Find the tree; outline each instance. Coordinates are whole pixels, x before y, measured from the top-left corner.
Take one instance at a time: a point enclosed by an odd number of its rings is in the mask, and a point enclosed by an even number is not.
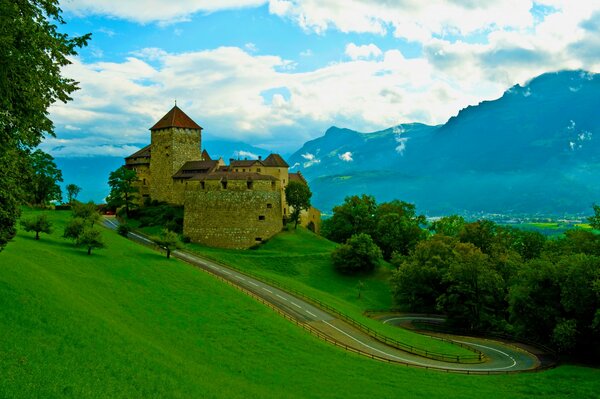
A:
[[[180,245],[177,233],[174,232],[167,229],[163,229],[161,236],[155,236],[151,239],[160,247],[166,250],[166,256],[169,260],[172,250],[179,248]]]
[[[441,218],[433,222],[429,228],[432,231],[439,235],[444,235],[452,237],[457,237],[464,227],[466,223],[463,217],[456,215],[449,215]]]
[[[444,311],[448,316],[448,321],[452,324],[472,331],[481,330],[487,330],[502,324],[504,320],[499,320],[497,311],[503,307],[503,282],[501,276],[492,268],[488,256],[472,243],[459,243],[454,247],[455,257],[442,281],[448,288],[438,299],[438,310]]]
[[[435,311],[438,297],[446,291],[447,287],[443,279],[456,256],[454,249],[457,240],[443,235],[435,235],[429,239],[419,242],[415,248],[408,257],[396,255],[392,257],[392,264],[398,268],[392,275],[391,283],[394,300],[397,305],[409,311],[430,313]]]
[[[408,255],[409,251],[413,249],[417,243],[425,237],[425,231],[419,225],[419,221],[415,218],[409,216],[396,213],[387,213],[378,218],[374,236],[375,241],[382,251],[385,259],[390,259],[393,253],[396,252],[402,255]]]
[[[44,136],[54,136],[53,124],[48,115],[48,108],[58,100],[66,102],[70,99],[69,95],[77,88],[76,82],[61,75],[62,68],[70,63],[68,56],[76,55],[76,49],[86,45],[90,35],[72,38],[58,30],[56,24],[64,23],[57,0],[25,0],[21,1],[0,1],[1,26],[0,31],[0,202],[0,251],[15,234],[15,224],[19,214],[19,204],[25,200],[22,188],[24,166],[28,161],[27,149],[36,147]]]
[[[110,173],[108,183],[111,188],[111,190],[107,200],[108,206],[119,207],[124,206],[127,217],[129,217],[129,211],[134,206],[134,202],[138,191],[134,184],[138,179],[135,171],[127,168],[124,166],[121,167]]]
[[[594,215],[590,217],[587,218],[590,224],[593,229],[600,230],[600,205],[594,204],[593,207]]]
[[[43,232],[43,233],[50,234],[52,231],[52,223],[48,219],[47,215],[41,214],[29,219],[21,219],[21,226],[28,232],[34,231],[36,233],[35,240],[39,240],[39,234]]]
[[[76,240],[76,245],[84,247],[87,249],[87,255],[91,255],[92,249],[97,249],[104,248],[105,245],[102,239],[101,232],[91,227],[86,227]]]
[[[67,191],[67,195],[68,201],[69,204],[73,204],[81,190],[81,187],[78,186],[74,184],[68,184],[66,187]]]
[[[307,184],[295,181],[290,181],[285,189],[286,202],[290,208],[290,219],[295,223],[294,228],[297,228],[302,210],[307,210],[311,207],[310,199],[312,194]]]
[[[376,224],[376,217],[377,205],[374,197],[364,194],[361,196],[350,196],[346,197],[343,204],[333,208],[333,213],[332,217],[323,221],[321,232],[327,238],[335,242],[341,243],[346,241],[353,235],[363,233],[372,235]]]
[[[368,234],[361,233],[353,236],[333,251],[331,257],[335,269],[342,273],[350,274],[373,271],[379,264],[382,258],[381,250],[376,245]]]
[[[481,220],[474,222],[465,224],[459,235],[460,242],[471,243],[478,247],[484,254],[490,254],[494,242],[497,229],[497,225],[493,222],[488,220]]]
[[[86,223],[84,219],[79,217],[75,217],[68,222],[64,229],[63,238],[71,239],[75,241],[82,235],[86,227]]]
[[[72,213],[74,218],[80,218],[84,220],[93,227],[96,223],[100,221],[102,217],[98,211],[97,206],[91,201],[87,203],[74,202],[72,209]]]
[[[31,173],[27,189],[31,197],[31,201],[36,204],[45,204],[54,201],[60,201],[62,197],[61,189],[57,182],[63,182],[62,173],[57,167],[52,156],[38,149],[30,155],[31,167]]]

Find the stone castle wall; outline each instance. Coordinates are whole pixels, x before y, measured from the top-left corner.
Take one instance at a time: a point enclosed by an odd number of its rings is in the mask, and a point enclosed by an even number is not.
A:
[[[126,161],[126,166],[130,169],[135,171],[137,175],[138,179],[133,185],[139,190],[136,194],[137,198],[135,202],[136,202],[140,205],[144,203],[145,198],[148,198],[150,194],[151,180],[150,168],[149,163],[145,164],[140,163],[136,163],[136,161]]]
[[[252,189],[248,189],[247,182],[242,180],[228,181],[224,190],[221,181],[204,181],[204,189],[201,182],[190,182],[185,192],[184,209],[184,235],[188,236],[192,241],[215,247],[245,249],[257,244],[271,237],[282,230],[282,222],[280,184],[273,186],[271,181],[266,180],[254,181]]]
[[[172,203],[173,181],[172,177],[181,167],[186,162],[192,160],[199,160],[201,156],[200,147],[201,143],[200,130],[173,128],[155,130],[151,131],[152,153],[150,167],[150,173],[152,177],[152,184],[150,188],[150,195],[153,200],[164,201]]]

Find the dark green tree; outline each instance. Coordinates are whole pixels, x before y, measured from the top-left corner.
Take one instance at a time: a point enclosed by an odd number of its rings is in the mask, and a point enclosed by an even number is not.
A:
[[[388,213],[380,216],[377,220],[377,224],[373,236],[376,243],[381,249],[385,259],[390,259],[394,252],[404,255],[408,255],[409,251],[413,249],[420,240],[424,239],[426,235],[426,231],[419,226],[420,218],[411,217],[405,214],[392,213]]]
[[[341,245],[333,251],[331,256],[332,262],[336,270],[344,274],[367,273],[373,271],[379,264],[382,258],[381,250],[376,245],[368,234],[361,233],[353,236],[348,239],[346,243]]]
[[[62,197],[61,189],[57,182],[63,182],[62,173],[57,167],[52,156],[38,149],[30,155],[31,169],[31,173],[29,183],[27,189],[31,196],[31,201],[36,204],[46,204],[52,201],[60,201]]]
[[[438,309],[447,314],[449,322],[454,325],[472,331],[493,329],[504,323],[498,317],[499,310],[502,310],[503,302],[503,288],[504,284],[499,274],[494,270],[489,261],[489,257],[473,244],[469,243],[459,243],[454,247],[455,257],[442,281],[448,288],[438,299]]]
[[[52,223],[45,214],[41,214],[30,218],[21,220],[21,225],[25,231],[30,232],[32,231],[36,233],[35,239],[39,241],[39,234],[42,233],[50,234],[52,231]]]
[[[312,194],[307,184],[295,181],[290,181],[285,189],[286,202],[290,208],[290,218],[294,223],[294,228],[297,228],[300,219],[300,215],[303,210],[307,210],[311,207],[310,199]]]
[[[429,239],[419,242],[415,248],[408,257],[395,255],[392,259],[392,264],[398,268],[392,275],[391,283],[394,300],[398,306],[408,311],[431,313],[436,310],[437,298],[445,292],[447,287],[443,280],[450,266],[454,261],[456,257],[454,250],[456,239],[442,235],[435,235]]]
[[[72,213],[74,218],[81,218],[92,227],[103,218],[98,211],[96,204],[91,201],[87,203],[74,202],[72,209]]]
[[[590,225],[593,229],[600,230],[600,205],[594,204],[593,207],[594,215],[587,218]]]
[[[66,34],[59,32],[57,25],[64,23],[57,0],[0,1],[0,251],[15,234],[15,224],[19,214],[19,204],[26,200],[25,193],[21,188],[28,158],[26,149],[35,148],[44,136],[54,136],[53,122],[48,118],[48,108],[58,100],[66,102],[70,99],[69,95],[77,88],[76,82],[62,75],[62,68],[70,63],[68,56],[76,55],[76,50],[86,44],[91,35],[72,38]]]
[[[160,236],[155,236],[151,238],[157,245],[165,250],[167,259],[169,259],[172,251],[180,247],[180,244],[177,233],[174,232],[164,228]]]
[[[493,222],[488,220],[481,220],[474,222],[465,224],[459,234],[459,238],[461,242],[471,243],[478,247],[484,254],[490,254],[494,243],[497,229],[497,225]]]
[[[376,219],[377,205],[374,197],[364,194],[361,196],[350,196],[346,197],[343,204],[333,208],[333,213],[332,217],[323,221],[321,232],[324,236],[332,241],[340,243],[344,242],[353,235],[362,233],[372,235],[376,225]]]
[[[69,184],[66,186],[68,202],[69,204],[73,204],[81,190],[81,187],[80,187],[75,184]]]
[[[452,237],[457,237],[464,227],[466,223],[463,217],[456,215],[449,215],[441,218],[435,221],[430,225],[429,230],[439,235],[444,235]]]
[[[71,239],[75,241],[82,235],[86,227],[86,223],[84,219],[79,217],[75,217],[69,221],[65,227],[63,234],[63,238]]]
[[[129,211],[134,207],[134,202],[137,198],[136,194],[138,191],[134,184],[138,179],[135,171],[127,168],[124,166],[123,166],[110,173],[108,183],[111,188],[111,190],[107,200],[108,205],[116,208],[124,206],[127,217],[129,217]]]
[[[77,237],[76,241],[76,245],[81,246],[87,249],[87,255],[91,255],[92,249],[99,249],[105,247],[101,234],[101,232],[91,227],[86,227],[81,234]]]

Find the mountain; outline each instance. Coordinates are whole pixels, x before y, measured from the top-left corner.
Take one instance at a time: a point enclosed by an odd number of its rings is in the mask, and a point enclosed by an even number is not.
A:
[[[494,213],[533,213],[556,214],[589,212],[593,202],[600,202],[600,186],[596,184],[600,176],[600,75],[579,71],[564,71],[538,76],[523,86],[517,85],[506,91],[501,98],[465,108],[443,125],[406,124],[373,133],[364,133],[332,127],[322,137],[308,142],[288,159],[288,163],[303,173],[311,183],[314,204],[324,210],[330,209],[348,195],[364,193],[373,194],[380,202],[396,198],[415,203],[421,211],[430,214],[489,212]]]

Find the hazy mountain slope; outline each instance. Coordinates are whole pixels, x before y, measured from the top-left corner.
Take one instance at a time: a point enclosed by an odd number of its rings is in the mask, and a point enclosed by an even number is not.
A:
[[[454,212],[545,213],[557,214],[587,212],[594,201],[600,202],[600,188],[596,182],[600,179],[600,76],[579,71],[566,71],[541,75],[522,87],[517,85],[506,91],[501,98],[464,109],[444,125],[435,127],[417,124],[408,124],[374,133],[361,133],[346,129],[330,128],[323,137],[307,143],[289,159],[289,163],[296,166],[312,183],[315,205],[325,210],[342,201],[344,196],[364,192],[375,195],[380,201],[398,198],[414,202],[423,211],[433,214]]]

